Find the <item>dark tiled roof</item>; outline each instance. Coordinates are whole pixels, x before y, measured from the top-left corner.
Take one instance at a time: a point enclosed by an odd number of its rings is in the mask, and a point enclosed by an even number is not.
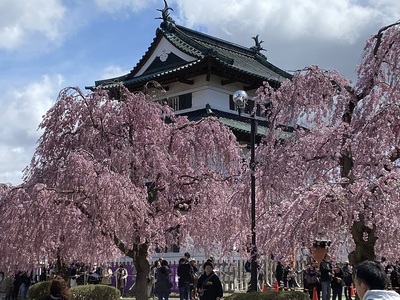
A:
[[[183,114],[191,121],[197,121],[205,117],[214,116],[218,118],[220,122],[229,127],[234,131],[240,132],[248,134],[250,133],[250,126],[251,126],[249,118],[244,116],[238,115],[238,113],[230,113],[210,108],[212,107],[206,107],[206,108],[193,111]],[[265,134],[265,130],[268,125],[267,121],[261,119],[258,125],[258,135],[262,135]]]
[[[176,26],[180,32],[205,47],[211,53],[217,53],[228,60],[232,60],[232,67],[242,71],[262,77],[266,79],[276,78],[282,81],[287,78],[291,78],[293,76],[268,62],[266,57],[260,53],[251,49],[205,34],[198,32],[182,26],[176,25]],[[211,49],[215,51],[210,51]]]
[[[257,79],[257,84],[265,80],[278,83],[293,76],[268,62],[265,56],[254,50],[205,34],[175,24],[171,22],[162,22],[152,43],[147,51],[129,74],[122,76],[105,80],[95,81],[96,86],[103,84],[110,86],[114,82],[116,83],[121,82],[127,86],[139,84],[153,80],[160,80],[178,73],[182,75],[186,72],[201,68],[206,63],[214,62],[215,65],[226,70],[230,70],[230,74],[240,74],[241,78],[246,77]],[[136,75],[152,55],[157,46],[164,37],[178,49],[187,54],[195,58],[193,61],[185,63],[179,66],[172,66],[160,72],[149,72],[145,74],[137,76]]]
[[[190,120],[193,121],[197,121],[205,117],[210,116],[214,116],[218,118],[221,123],[229,127],[233,132],[237,133],[241,133],[245,134],[244,136],[248,137],[251,131],[251,127],[250,118],[246,116],[240,115],[237,113],[230,113],[223,111],[213,109],[207,105],[208,107],[187,113],[183,114]],[[257,134],[258,138],[264,136],[269,125],[269,122],[261,118],[257,120]],[[276,131],[280,138],[284,139],[290,136],[294,128],[286,128],[285,130],[281,131],[282,130]]]
[[[200,62],[200,60],[187,63],[179,66],[159,72],[149,73],[141,76],[133,77],[127,76],[127,75],[111,79],[96,81],[96,86],[102,84],[107,84],[108,87],[117,87],[122,82],[123,84],[128,86],[132,84],[140,83],[144,83],[148,82],[152,80],[156,80],[156,81],[164,76],[178,72],[190,68],[194,66]]]

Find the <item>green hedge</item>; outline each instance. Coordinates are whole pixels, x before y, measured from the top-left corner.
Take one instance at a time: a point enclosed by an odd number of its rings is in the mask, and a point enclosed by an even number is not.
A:
[[[235,293],[227,297],[224,297],[224,299],[229,300],[310,300],[310,298],[309,294],[301,291],[284,291],[276,292],[271,291],[264,293],[265,292],[243,293]]]
[[[80,285],[82,286],[77,286],[70,289],[72,296],[72,300],[116,300],[120,298],[120,294],[119,290],[114,287],[110,286],[102,285]],[[30,287],[28,291],[28,300],[43,300],[49,293],[50,281],[45,281],[34,284]]]
[[[115,300],[120,299],[120,291],[114,287],[105,285],[95,284],[97,285],[82,285],[71,288],[72,300]]]
[[[45,281],[36,283],[35,284],[30,286],[28,290],[28,299],[33,300],[41,300],[48,296],[49,292],[50,285],[50,281]]]

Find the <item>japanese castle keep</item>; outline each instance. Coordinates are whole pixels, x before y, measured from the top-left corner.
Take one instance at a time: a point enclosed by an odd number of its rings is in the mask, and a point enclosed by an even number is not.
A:
[[[245,90],[250,95],[254,95],[257,88],[261,86],[264,81],[268,81],[272,86],[279,86],[281,82],[292,77],[292,75],[271,64],[261,52],[263,49],[257,35],[253,38],[256,44],[252,47],[248,48],[199,32],[176,24],[169,14],[170,9],[165,1],[165,8],[159,10],[162,14],[161,23],[152,42],[147,51],[129,73],[122,76],[95,81],[95,86],[103,86],[111,91],[118,88],[121,84],[128,88],[131,92],[140,91],[147,93],[154,93],[154,101],[167,101],[177,115],[187,115],[190,120],[197,120],[211,113],[219,118],[221,122],[230,127],[240,141],[248,141],[249,137],[250,127],[246,114],[253,110],[254,102],[249,100],[241,117],[237,113],[232,97],[235,90]],[[256,111],[259,117],[258,138],[265,132],[265,128],[268,124],[266,120],[262,118],[260,111]],[[151,84],[156,82],[167,92],[159,97],[156,92],[157,87]]]

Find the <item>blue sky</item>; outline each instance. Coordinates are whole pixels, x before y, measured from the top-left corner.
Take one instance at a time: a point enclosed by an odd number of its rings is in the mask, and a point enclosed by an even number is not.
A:
[[[151,44],[161,20],[155,19],[162,15],[156,10],[165,7],[162,0],[0,0],[0,110],[0,181],[15,184],[21,183],[22,171],[29,164],[41,133],[37,129],[42,117],[55,101],[60,90],[67,86],[77,86],[83,89],[98,80],[125,74],[133,68]],[[249,47],[255,45],[251,37],[257,34],[264,42],[265,54],[270,62],[287,71],[297,70],[312,64],[317,64],[326,69],[335,69],[355,81],[354,71],[359,61],[366,39],[384,26],[400,19],[400,4],[398,0],[220,0],[170,0],[171,16],[177,24],[197,30]]]

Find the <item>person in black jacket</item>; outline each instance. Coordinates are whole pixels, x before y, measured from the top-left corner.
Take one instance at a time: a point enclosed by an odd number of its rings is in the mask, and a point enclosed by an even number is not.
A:
[[[331,287],[332,289],[332,299],[335,300],[337,297],[337,300],[342,300],[343,286],[343,273],[342,269],[338,266],[336,266],[333,268],[332,277]]]
[[[170,292],[171,292],[172,284],[169,277],[171,273],[171,271],[166,260],[161,261],[161,267],[157,268],[156,275],[155,292],[158,296],[158,300],[162,300],[163,299],[168,300]]]
[[[191,265],[187,262],[185,258],[181,258],[179,261],[179,265],[177,271],[178,279],[178,283],[180,298],[180,300],[189,300],[190,286],[193,282],[192,271]]]
[[[283,281],[284,270],[284,266],[282,264],[279,260],[276,266],[275,272],[275,276],[277,283],[279,287],[284,284]]]
[[[323,260],[321,261],[320,266],[320,280],[322,295],[322,300],[330,300],[331,290],[332,270],[331,258],[329,254],[327,253],[326,253]]]
[[[352,267],[347,260],[342,268],[343,274],[344,289],[344,293],[346,300],[350,300],[352,299],[351,294],[351,284],[353,284],[353,272]]]
[[[219,278],[213,271],[213,267],[212,263],[208,261],[204,263],[203,268],[205,272],[201,275],[198,281],[197,286],[198,295],[200,296],[200,300],[220,300],[223,296],[223,291],[221,282]]]

